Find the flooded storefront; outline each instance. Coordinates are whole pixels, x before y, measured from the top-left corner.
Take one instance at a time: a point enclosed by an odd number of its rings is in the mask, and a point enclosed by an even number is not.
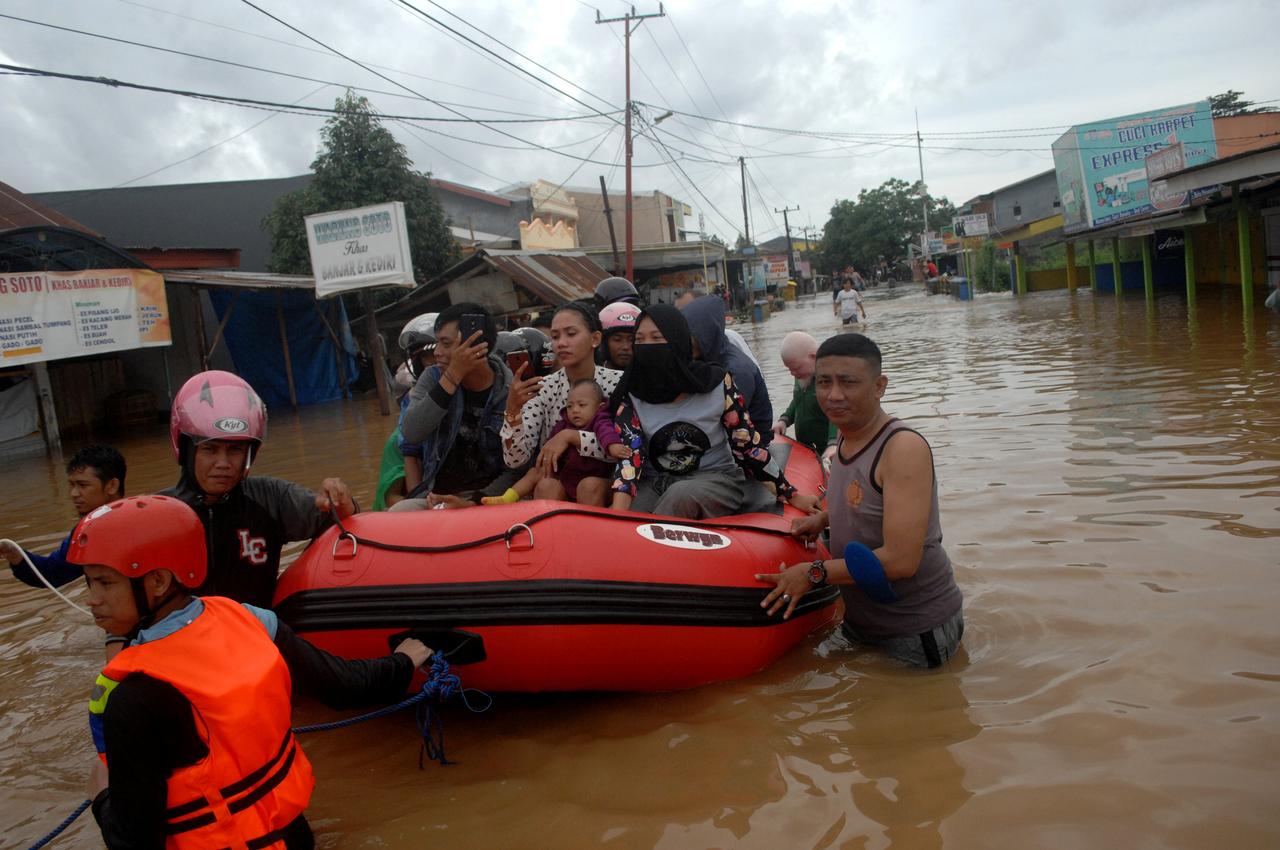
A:
[[[1111,295],[986,296],[965,304],[912,289],[868,293],[868,332],[883,348],[889,385],[883,404],[929,438],[935,454],[945,539],[967,602],[964,652],[941,672],[917,672],[819,635],[756,677],[678,694],[499,696],[483,715],[452,704],[444,711],[450,767],[417,767],[417,731],[408,713],[304,740],[319,782],[309,813],[321,847],[1054,847],[1273,847],[1280,843],[1275,760],[1280,708],[1280,638],[1275,627],[1280,559],[1280,322],[1266,310],[1245,319],[1233,299],[1203,295],[1190,314],[1181,298],[1118,301]],[[85,721],[88,692],[102,656],[99,630],[49,594],[0,579],[0,835],[5,846],[26,846],[59,822],[81,800],[93,753]],[[362,505],[369,505],[388,423],[372,400],[274,412],[257,471],[315,486],[328,474],[346,478]],[[0,504],[0,532],[42,552],[54,548],[73,521],[60,464],[36,457],[9,463]],[[791,380],[776,354],[782,336],[801,328],[821,338],[837,331],[826,296],[801,300],[762,325],[739,328],[760,355],[778,412],[789,400]],[[165,427],[159,425],[117,439],[130,464],[127,490],[136,494],[170,485],[177,477]],[[95,825],[86,815],[57,846],[100,847]],[[300,722],[334,717],[313,703],[302,704]]]

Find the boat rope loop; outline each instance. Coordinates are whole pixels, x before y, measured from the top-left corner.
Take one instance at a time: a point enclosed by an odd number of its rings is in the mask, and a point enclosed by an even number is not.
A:
[[[532,538],[532,525],[560,515],[587,516],[599,519],[630,522],[641,520],[664,522],[669,520],[662,518],[656,520],[649,517],[610,512],[602,512],[577,508],[556,508],[533,516],[513,525],[504,531],[468,541],[444,545],[418,545],[394,544],[362,537],[347,529],[335,512],[331,514],[339,533],[334,545],[335,551],[338,543],[344,539],[351,540],[352,546],[363,545],[388,551],[411,553],[444,553],[464,550],[498,542],[505,542],[510,549],[512,537],[524,530]],[[789,530],[759,526],[744,526],[740,524],[702,520],[678,519],[679,524],[684,526],[722,530],[744,530],[793,539]]]
[[[463,689],[458,676],[450,671],[449,665],[442,654],[436,652],[430,660],[430,670],[422,687],[417,693],[395,704],[364,714],[338,721],[294,727],[292,731],[299,734],[337,729],[385,716],[408,707],[417,706],[417,725],[422,736],[419,757],[419,768],[423,769],[426,759],[436,760],[442,765],[453,764],[444,754],[443,723],[432,703],[441,702],[460,694],[468,710],[479,713],[487,710],[493,704],[488,695],[474,689]],[[44,847],[64,831],[91,806],[91,801],[86,800],[57,827],[28,849],[35,850]],[[468,698],[468,692],[479,694],[489,701],[481,708],[474,707]]]

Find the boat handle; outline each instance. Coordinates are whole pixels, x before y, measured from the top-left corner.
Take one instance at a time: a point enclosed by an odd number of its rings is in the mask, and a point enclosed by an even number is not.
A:
[[[343,531],[336,537],[332,548],[331,555],[334,559],[342,558],[347,559],[354,558],[358,551],[358,541],[354,535],[347,531]],[[351,540],[352,548],[349,554],[338,555],[338,549],[339,545],[343,539]]]
[[[523,551],[527,549],[532,549],[534,545],[534,537],[532,529],[526,523],[517,523],[508,528],[504,536],[506,547],[508,551],[512,551],[512,539],[517,531],[522,528],[529,536],[528,546],[517,551]]]

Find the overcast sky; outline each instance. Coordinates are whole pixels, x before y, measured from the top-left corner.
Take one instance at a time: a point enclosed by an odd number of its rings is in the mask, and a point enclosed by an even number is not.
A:
[[[918,178],[914,109],[919,110],[927,184],[954,203],[1052,167],[1048,146],[1064,126],[1182,103],[1234,88],[1255,101],[1280,99],[1276,33],[1280,31],[1280,4],[1272,0],[1121,2],[697,2],[666,2],[667,17],[644,21],[632,38],[633,97],[651,121],[667,110],[800,133],[785,134],[674,115],[635,140],[635,190],[669,192],[705,215],[706,229],[730,240],[743,228],[738,156],[747,156],[752,235],[763,240],[782,232],[781,207],[799,206],[791,225],[822,227],[832,203],[892,177]],[[497,118],[589,116],[580,120],[531,124],[387,123],[421,171],[488,190],[537,179],[596,187],[600,175],[621,192],[623,73],[622,24],[596,25],[597,7],[606,19],[627,12],[620,0],[551,0],[507,3],[413,0],[413,6],[494,51],[488,55],[396,0],[252,0],[257,6],[348,57],[343,59],[240,0],[0,0],[0,63],[280,103],[330,106],[346,85],[361,91],[379,112],[403,116]],[[291,176],[309,170],[324,117],[286,115],[182,97],[71,81],[6,74],[0,77],[0,179],[26,192]],[[15,17],[308,78],[299,79],[33,25]],[[658,3],[639,2],[637,13],[657,12]]]

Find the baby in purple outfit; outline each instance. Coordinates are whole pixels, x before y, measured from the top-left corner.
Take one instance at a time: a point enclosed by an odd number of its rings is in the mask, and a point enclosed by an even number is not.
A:
[[[622,442],[620,433],[614,424],[602,391],[592,378],[584,378],[574,383],[571,387],[559,420],[548,436],[548,440],[566,429],[593,432],[608,459],[602,460],[583,456],[575,449],[571,448],[558,459],[556,475],[570,501],[578,501],[578,487],[585,478],[599,478],[603,485],[599,490],[599,499],[591,502],[603,507],[609,489],[608,484],[617,461],[630,456],[631,452]],[[482,498],[484,504],[510,503],[526,497],[532,493],[543,473],[536,466],[502,496]]]

